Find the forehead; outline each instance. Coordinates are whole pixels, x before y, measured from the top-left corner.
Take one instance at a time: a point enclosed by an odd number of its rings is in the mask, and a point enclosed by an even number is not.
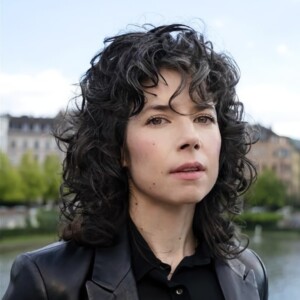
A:
[[[207,99],[205,100],[201,99],[200,95],[195,95],[192,100],[190,93],[190,88],[191,78],[187,75],[185,76],[177,71],[168,69],[161,69],[160,72],[160,76],[157,85],[151,87],[152,82],[149,80],[144,83],[145,88],[144,89],[145,103],[143,111],[146,111],[150,109],[154,109],[165,110],[172,107],[172,109],[181,113],[192,113],[192,111],[197,111],[205,109],[214,107],[213,103]]]
[[[181,85],[181,83],[185,81],[187,86],[189,86],[190,81],[190,77],[188,75],[184,76],[177,71],[175,70],[167,69],[163,68],[159,70],[158,77],[158,81],[156,85],[152,80],[148,79],[143,82],[145,96],[146,96],[151,99],[151,95],[159,94],[174,93]]]

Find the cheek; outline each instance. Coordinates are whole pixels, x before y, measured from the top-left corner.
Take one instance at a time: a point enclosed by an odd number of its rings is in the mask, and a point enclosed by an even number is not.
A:
[[[215,162],[218,166],[219,164],[219,162],[221,150],[221,137],[220,135],[216,135],[215,138],[211,139],[210,145],[211,145],[209,153],[210,153],[210,157],[211,161]]]
[[[129,163],[128,167],[134,167],[134,165],[139,164],[145,164],[149,161],[151,160],[151,155],[152,157],[154,152],[155,154],[156,143],[153,141],[140,137],[135,137],[134,141],[129,139],[127,141],[127,157],[126,161]]]
[[[221,149],[221,139],[217,139],[215,143],[216,147],[215,146],[215,151],[213,152],[216,157],[218,158],[220,157]]]

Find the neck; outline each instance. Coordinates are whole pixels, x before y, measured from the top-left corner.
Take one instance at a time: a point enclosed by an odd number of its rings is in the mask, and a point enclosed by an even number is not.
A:
[[[171,274],[183,258],[194,254],[196,245],[196,240],[193,233],[192,227],[195,205],[193,204],[187,204],[180,206],[175,206],[149,205],[149,203],[145,202],[130,201],[130,216],[141,234],[157,258],[171,266]]]

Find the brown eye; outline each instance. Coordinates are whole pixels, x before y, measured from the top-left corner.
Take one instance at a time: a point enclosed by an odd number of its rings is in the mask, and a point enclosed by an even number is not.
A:
[[[148,125],[152,125],[157,126],[155,125],[160,125],[164,124],[168,122],[169,121],[164,118],[160,117],[153,117],[149,119],[146,124]]]
[[[195,120],[196,123],[200,123],[205,124],[215,123],[215,118],[209,115],[200,115],[202,116],[198,116]]]

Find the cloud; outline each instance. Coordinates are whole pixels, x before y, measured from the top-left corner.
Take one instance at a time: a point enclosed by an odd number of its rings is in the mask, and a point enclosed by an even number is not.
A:
[[[285,121],[283,122],[277,122],[277,123],[273,125],[272,130],[278,134],[283,136],[287,136],[291,138],[299,139],[300,141],[300,122],[298,121]]]
[[[239,97],[245,106],[246,117],[248,121],[254,123],[258,122],[265,126],[271,126],[277,134],[293,137],[300,139],[300,123],[298,106],[299,94],[296,90],[289,88],[284,85],[264,84],[260,84],[258,85],[252,85],[240,87],[238,91]]]
[[[254,49],[255,47],[255,42],[252,40],[250,40],[246,42],[246,47],[250,49]]]
[[[289,49],[287,45],[285,44],[279,44],[276,48],[276,52],[280,55],[284,56],[289,54]]]
[[[45,70],[45,71],[31,75],[25,74],[12,74],[0,73],[0,97],[1,101],[0,114],[7,113],[13,115],[51,116],[56,115],[60,109],[64,109],[73,95],[74,89],[71,83],[71,81],[66,78],[57,70]]]
[[[212,20],[212,26],[218,29],[221,29],[225,27],[225,23],[223,19],[219,18],[216,18]]]

